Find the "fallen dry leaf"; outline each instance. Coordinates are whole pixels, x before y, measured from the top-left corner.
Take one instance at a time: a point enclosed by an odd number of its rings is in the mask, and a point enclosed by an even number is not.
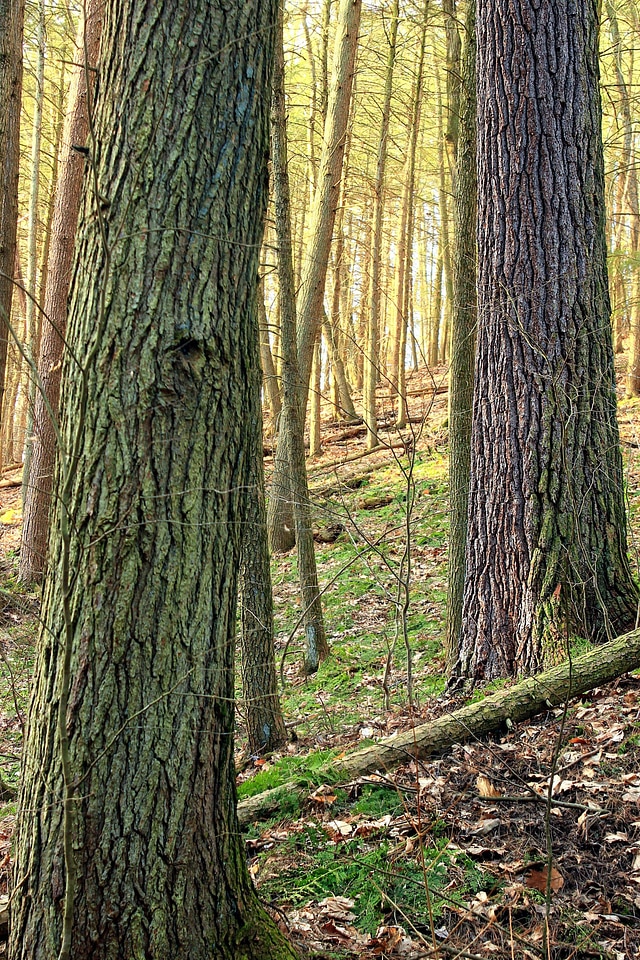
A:
[[[547,871],[542,869],[532,869],[525,879],[525,884],[528,888],[537,890],[545,894],[547,887]],[[559,871],[555,867],[551,867],[551,881],[550,886],[552,891],[556,892],[561,889],[564,884],[564,879]]]
[[[481,797],[490,798],[501,797],[501,792],[494,785],[488,777],[480,773],[476,780],[476,786]]]

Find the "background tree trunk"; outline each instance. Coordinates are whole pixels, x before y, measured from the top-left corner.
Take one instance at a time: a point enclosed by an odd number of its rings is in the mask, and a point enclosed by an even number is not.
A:
[[[38,299],[38,237],[40,225],[39,217],[40,171],[45,71],[46,41],[46,19],[45,6],[42,0],[38,5],[38,16],[36,32],[37,59],[35,77],[36,83],[32,132],[27,237],[26,289],[28,294],[26,305],[24,350],[31,365],[35,365],[41,315]],[[22,500],[24,504],[29,479],[32,445],[31,434],[33,426],[33,406],[36,386],[32,368],[28,366],[25,393],[25,427],[23,461]]]
[[[380,309],[381,295],[381,262],[383,229],[385,176],[391,111],[391,102],[395,64],[397,36],[399,19],[399,0],[392,0],[390,20],[384,95],[378,146],[376,174],[374,184],[374,202],[371,250],[370,287],[369,293],[370,311],[366,334],[363,370],[363,415],[367,430],[367,449],[374,449],[378,444],[377,423],[376,390],[379,374]]]
[[[283,400],[280,437],[286,435],[298,557],[298,568],[306,643],[303,673],[310,674],[316,671],[321,660],[325,659],[329,652],[324,626],[321,600],[319,594],[303,438],[304,405],[299,373],[296,338],[296,312],[290,216],[289,186],[287,166],[286,115],[284,88],[284,55],[282,37],[282,11],[279,12],[274,69],[272,107],[272,157],[281,313]]]
[[[267,537],[264,481],[262,420],[259,416],[251,420],[254,427],[253,444],[249,461],[251,474],[247,499],[247,511],[244,528],[240,577],[241,649],[243,694],[249,752],[257,755],[276,749],[286,741],[286,732],[278,692],[274,642],[273,600],[269,550]],[[259,290],[258,301],[263,294]]]
[[[9,330],[6,325],[11,316],[18,208],[18,189],[20,146],[20,118],[22,83],[22,55],[24,8],[24,0],[0,0],[0,171],[2,179],[2,189],[0,193],[0,423],[3,422],[3,403]]]
[[[267,185],[268,109],[275,3],[249,0],[220,12],[204,0],[107,2],[93,145],[101,148],[92,177],[97,192],[86,192],[71,297],[68,339],[83,368],[67,353],[62,376],[63,446],[56,497],[56,557],[48,578],[23,767],[15,876],[29,879],[15,893],[10,952],[13,960],[42,958],[196,960],[283,960],[294,955],[258,902],[247,871],[235,810],[233,731],[235,602],[252,437],[258,415],[257,275]]]
[[[454,187],[455,216],[454,277],[454,299],[451,324],[451,364],[449,374],[449,476],[450,522],[449,540],[446,655],[450,666],[455,667],[462,619],[469,486],[474,367],[477,319],[476,278],[477,274],[476,240],[477,232],[475,17],[476,0],[468,0],[467,4],[456,160],[456,175]]]
[[[34,427],[29,482],[26,488],[19,571],[20,579],[29,584],[43,575],[45,565],[57,425],[51,420],[58,415],[61,367],[67,316],[67,305],[82,187],[87,161],[73,146],[83,147],[87,144],[89,129],[86,82],[92,78],[99,51],[104,0],[88,0],[86,7],[86,23],[80,22],[76,44],[76,66],[73,74],[60,163],[60,176],[55,193],[52,232],[49,255],[38,363],[39,386],[34,399]]]
[[[297,341],[301,399],[304,408],[308,392],[314,349],[322,318],[325,285],[335,216],[339,195],[347,125],[348,121],[362,0],[341,0],[338,16],[335,41],[333,71],[325,124],[323,145],[310,229],[310,238],[303,264],[301,288],[299,296]],[[273,549],[289,549],[293,544],[282,528],[284,519],[269,503],[269,539]],[[280,498],[287,487],[286,473],[287,467],[285,455],[276,458],[269,500]]]

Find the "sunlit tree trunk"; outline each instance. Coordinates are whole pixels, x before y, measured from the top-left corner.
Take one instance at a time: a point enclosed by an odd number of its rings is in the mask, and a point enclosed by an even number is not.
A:
[[[347,125],[348,121],[362,0],[341,0],[337,21],[332,74],[319,170],[309,235],[309,241],[304,260],[300,293],[298,300],[298,329],[297,333],[299,376],[302,403],[306,404],[315,345],[322,318],[326,277],[340,186]],[[274,466],[268,513],[269,537],[272,548],[282,547],[288,541],[288,549],[293,545],[291,536],[287,537],[284,528],[284,519],[271,505],[287,488],[285,456],[278,458]]]
[[[379,357],[382,248],[385,180],[394,74],[399,16],[399,0],[391,0],[384,96],[382,107],[375,179],[373,188],[374,194],[369,300],[370,313],[366,331],[363,371],[363,414],[367,430],[366,449],[374,449],[378,444],[376,398],[376,387],[379,377]]]
[[[81,194],[87,163],[85,156],[73,147],[86,147],[89,133],[89,122],[87,106],[87,80],[93,78],[99,49],[104,0],[89,0],[86,6],[86,26],[83,17],[79,27],[75,54],[77,65],[74,69],[64,130],[60,174],[55,193],[52,232],[49,254],[38,364],[39,388],[34,397],[34,429],[29,481],[26,491],[19,572],[20,578],[27,583],[39,578],[44,571],[55,451],[61,368],[66,327],[68,297]]]
[[[24,11],[24,0],[0,0],[0,171],[2,179],[2,189],[0,193],[0,424],[4,422],[3,402],[9,333],[7,323],[10,319],[13,288],[18,208],[18,189],[20,146],[20,120],[22,81],[22,54]],[[10,410],[7,415],[12,417],[14,411]]]
[[[270,338],[264,296],[264,286],[261,281],[259,289],[258,304],[258,314],[260,341],[260,349],[264,387],[268,400],[271,416],[276,424],[281,410],[281,401],[279,384],[270,343]]]
[[[391,383],[394,391],[397,395],[397,408],[396,423],[399,428],[406,424],[405,361],[407,314],[409,287],[407,279],[411,270],[413,239],[413,211],[416,157],[419,130],[428,14],[430,0],[425,0],[421,29],[420,42],[414,87],[412,94],[408,149],[403,174],[403,187],[396,267],[395,298],[395,318],[392,340],[391,363]]]
[[[636,260],[640,251],[640,210],[630,97],[621,62],[621,39],[615,7],[611,0],[604,0],[608,18],[613,49],[618,99],[617,106],[619,122],[623,131],[622,163],[624,171],[621,181],[623,193],[627,200],[630,223],[630,251],[634,258],[630,300],[628,307],[630,318],[629,326],[630,332],[629,358],[626,382],[626,392],[628,397],[640,396],[640,266]]]
[[[282,15],[279,11],[273,84],[272,111],[272,159],[281,311],[283,400],[280,437],[285,437],[294,513],[300,585],[306,644],[303,673],[308,674],[317,671],[320,661],[328,655],[329,649],[325,634],[321,601],[318,586],[303,438],[304,396],[300,383],[296,338],[296,311],[290,217],[289,185],[287,168],[286,113],[284,90],[284,55],[282,41]]]
[[[25,341],[24,346],[30,365],[35,364],[40,320],[38,297],[38,248],[41,144],[44,101],[44,78],[46,47],[46,17],[44,1],[40,0],[38,7],[38,16],[36,32],[36,42],[37,56],[35,78],[36,82],[32,131],[27,237],[26,287],[28,295],[25,318]],[[35,381],[31,369],[27,367],[27,382],[25,386],[25,418],[26,424],[24,442],[22,494],[23,505],[29,483],[32,444],[33,404],[35,397]]]

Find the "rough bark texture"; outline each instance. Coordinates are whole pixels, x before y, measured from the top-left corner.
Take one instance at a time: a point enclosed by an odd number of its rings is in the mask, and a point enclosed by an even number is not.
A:
[[[411,757],[422,759],[442,753],[455,744],[472,741],[498,730],[508,723],[522,722],[554,706],[561,706],[569,700],[640,666],[640,631],[636,631],[534,677],[529,677],[509,688],[407,731],[354,751],[316,774],[318,780],[347,781],[381,770],[389,770]],[[239,802],[238,813],[240,824],[244,826],[261,817],[267,817],[297,790],[301,796],[308,796],[310,788],[308,778],[303,787],[293,782]]]
[[[86,146],[89,132],[86,80],[94,75],[89,68],[95,68],[100,42],[104,0],[88,0],[86,7],[86,28],[83,20],[79,26],[75,58],[78,65],[74,68],[69,99],[69,110],[65,123],[59,181],[56,189],[38,363],[40,383],[34,399],[34,423],[28,484],[26,490],[19,571],[20,579],[29,584],[44,573],[56,440],[52,414],[57,419],[62,361],[73,256],[82,189],[87,161],[73,146]],[[85,54],[88,58],[88,68],[84,64]]]
[[[606,266],[602,151],[598,67],[598,3],[558,0],[491,0],[478,8],[478,348],[476,364],[467,563],[459,670],[464,675],[483,677],[539,670],[548,651],[556,653],[564,627],[600,642],[635,626],[638,594],[626,555],[626,527],[622,467],[619,445]]]
[[[3,401],[8,341],[7,322],[10,318],[13,287],[18,206],[18,187],[20,144],[20,118],[22,79],[22,52],[24,9],[24,0],[0,0],[0,170],[2,186],[0,193],[0,423],[3,415]]]
[[[12,960],[49,960],[58,955],[91,960],[281,960],[294,955],[258,903],[247,872],[235,811],[233,729],[235,596],[254,421],[258,416],[256,286],[265,202],[268,110],[275,4],[268,0],[223,5],[206,0],[111,0],[106,5],[95,128],[97,194],[85,193],[69,313],[69,340],[85,371],[66,356],[62,392],[64,451],[58,471],[55,530],[23,766],[11,946]],[[61,951],[62,916],[73,904],[68,946]]]
[[[454,667],[457,654],[462,619],[469,485],[474,368],[477,316],[476,281],[477,268],[476,247],[477,219],[475,57],[475,0],[468,0],[465,28],[465,41],[459,105],[460,111],[457,133],[456,177],[454,187],[455,217],[454,275],[454,300],[451,313],[451,364],[449,374],[449,476],[450,520],[448,564],[447,631],[447,660]]]

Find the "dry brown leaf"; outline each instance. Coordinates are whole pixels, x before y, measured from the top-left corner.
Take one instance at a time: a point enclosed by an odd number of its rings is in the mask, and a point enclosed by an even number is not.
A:
[[[547,871],[542,869],[532,869],[525,879],[525,884],[528,888],[537,890],[545,894],[547,887]],[[559,871],[555,867],[551,867],[551,881],[550,885],[553,892],[560,890],[564,884],[564,879]]]
[[[337,820],[332,820],[327,822],[326,827],[327,832],[331,838],[334,840],[346,837],[351,835],[355,829],[353,824],[345,821]]]
[[[493,798],[500,797],[501,793],[493,784],[487,776],[481,774],[477,777],[476,784],[479,795],[486,798]]]

